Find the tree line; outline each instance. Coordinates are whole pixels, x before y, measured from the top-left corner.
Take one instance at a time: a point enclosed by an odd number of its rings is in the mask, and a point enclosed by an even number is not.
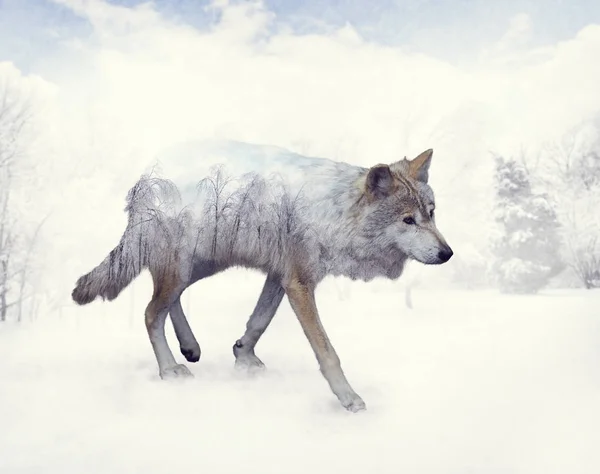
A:
[[[546,146],[533,157],[524,153],[512,158],[495,155],[495,213],[496,235],[491,244],[494,261],[492,268],[493,279],[501,291],[511,293],[534,293],[555,281],[561,286],[579,286],[587,289],[600,288],[600,120],[594,118],[566,134],[559,142]]]

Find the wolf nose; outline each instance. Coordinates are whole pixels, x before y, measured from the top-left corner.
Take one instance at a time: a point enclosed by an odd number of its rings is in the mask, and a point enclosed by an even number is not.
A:
[[[439,260],[443,263],[447,262],[453,255],[453,253],[452,249],[448,246],[438,252],[438,256]]]

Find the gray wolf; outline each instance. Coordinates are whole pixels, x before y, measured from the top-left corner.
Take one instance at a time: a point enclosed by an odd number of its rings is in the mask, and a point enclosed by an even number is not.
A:
[[[73,300],[82,306],[98,298],[112,300],[147,267],[155,288],[145,312],[145,322],[161,378],[192,375],[186,366],[176,363],[164,333],[166,316],[170,315],[182,354],[192,363],[200,359],[200,348],[184,314],[180,300],[182,292],[193,283],[235,266],[260,270],[266,275],[264,286],[242,336],[233,346],[236,368],[260,368],[264,363],[255,355],[255,346],[273,318],[284,296],[288,299],[314,352],[322,374],[343,406],[353,412],[365,409],[365,404],[346,379],[336,352],[322,325],[315,298],[315,288],[328,275],[344,276],[356,280],[368,281],[376,277],[399,279],[409,258],[427,264],[442,264],[450,259],[453,252],[436,226],[434,193],[427,183],[433,151],[429,149],[411,160],[403,159],[389,165],[379,164],[366,168],[332,160],[299,155],[281,148],[221,140],[209,140],[182,144],[157,157],[155,167],[141,177],[128,193],[126,208],[128,223],[119,243],[98,266],[78,280],[72,294]],[[197,174],[210,165],[207,174]]]

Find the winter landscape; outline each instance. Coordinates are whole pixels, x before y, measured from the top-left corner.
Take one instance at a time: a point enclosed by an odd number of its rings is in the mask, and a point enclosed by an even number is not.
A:
[[[591,1],[423,2],[284,2],[88,0],[4,0],[0,10],[0,473],[162,473],[166,472],[251,473],[598,473],[600,466],[600,147],[600,7]],[[434,149],[428,180],[436,195],[436,224],[455,252],[450,262],[430,267],[412,261],[398,281],[327,278],[315,291],[319,311],[349,381],[368,407],[358,414],[344,410],[330,391],[287,297],[255,350],[267,369],[249,374],[234,369],[233,343],[242,335],[265,279],[260,273],[235,268],[195,284],[181,295],[182,305],[203,352],[199,363],[185,362],[169,320],[166,335],[178,362],[185,363],[195,377],[161,381],[144,322],[144,311],[153,293],[150,275],[144,271],[115,301],[78,306],[70,298],[76,280],[100,262],[118,242],[128,221],[124,211],[126,194],[157,153],[175,144],[195,138],[224,138],[279,146],[304,155],[330,158],[369,168]]]

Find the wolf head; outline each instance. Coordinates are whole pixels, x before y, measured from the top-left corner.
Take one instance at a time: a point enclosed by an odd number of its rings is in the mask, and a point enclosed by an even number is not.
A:
[[[435,225],[435,205],[434,194],[428,183],[428,172],[434,150],[429,149],[411,160],[404,159],[390,165],[379,164],[369,169],[366,175],[363,187],[366,200],[363,217],[364,230],[385,245],[392,245],[410,258],[425,264],[441,264],[447,262],[454,253]]]

